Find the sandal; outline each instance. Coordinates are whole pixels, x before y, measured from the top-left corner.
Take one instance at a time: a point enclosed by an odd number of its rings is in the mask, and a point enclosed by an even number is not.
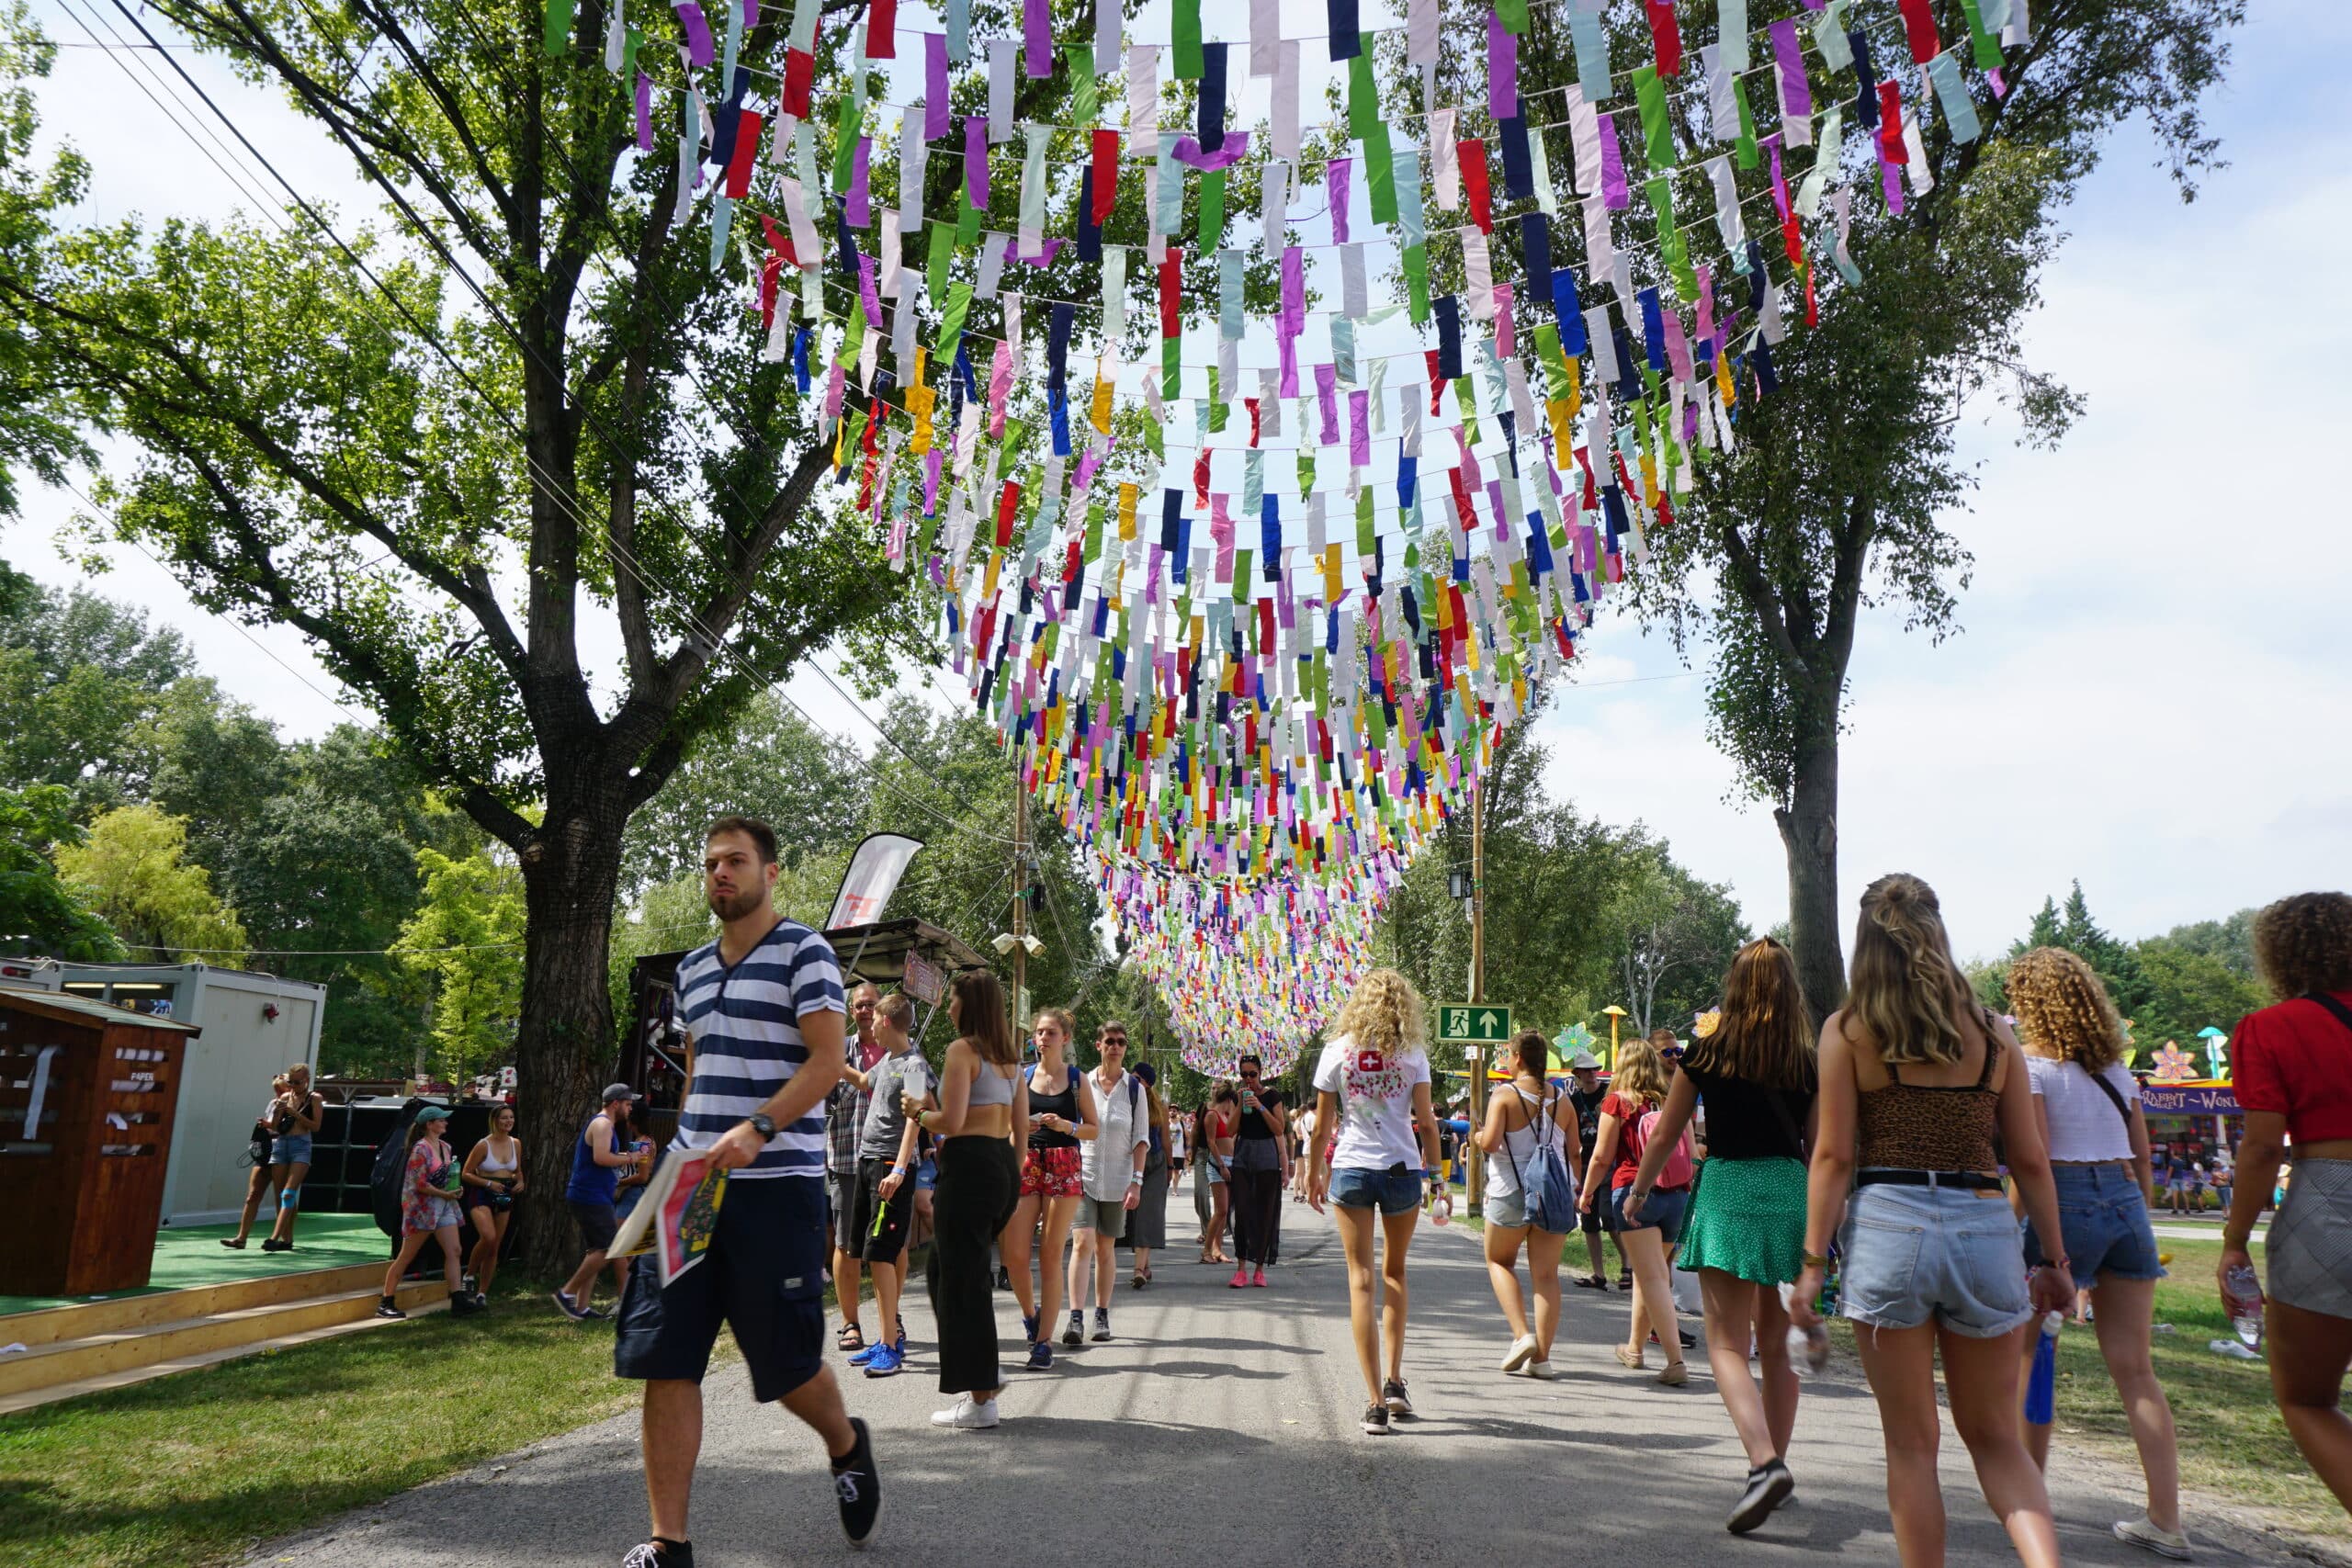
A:
[[[1148,1281],[1148,1278],[1145,1274],[1138,1272],[1131,1277],[1131,1289],[1138,1291],[1146,1287]]]
[[[837,1335],[837,1349],[847,1352],[854,1352],[865,1348],[861,1325],[854,1324],[845,1323]]]
[[[1580,1288],[1606,1290],[1609,1286],[1606,1279],[1602,1275],[1594,1274],[1583,1276],[1572,1276],[1572,1282],[1576,1287]]]

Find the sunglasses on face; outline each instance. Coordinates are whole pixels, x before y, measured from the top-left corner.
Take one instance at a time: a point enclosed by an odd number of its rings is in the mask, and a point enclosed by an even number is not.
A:
[[[1102,1043],[1102,1046],[1106,1049],[1114,1048],[1124,1049],[1127,1043],[1126,1038],[1123,1036],[1106,1036]]]

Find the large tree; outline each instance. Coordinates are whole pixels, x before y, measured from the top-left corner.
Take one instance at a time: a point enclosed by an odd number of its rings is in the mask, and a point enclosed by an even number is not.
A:
[[[1822,287],[1820,321],[1775,350],[1780,389],[1747,407],[1736,453],[1703,468],[1676,525],[1652,533],[1655,569],[1639,579],[1637,601],[1669,627],[1679,648],[1708,650],[1712,729],[1749,795],[1770,806],[1786,852],[1792,942],[1808,997],[1822,1010],[1844,998],[1838,858],[1838,762],[1858,626],[1873,610],[1939,639],[1953,632],[1973,558],[1950,525],[1976,482],[1955,438],[1962,412],[1987,394],[2013,401],[2029,441],[2055,442],[2079,410],[2077,399],[2024,361],[2022,331],[2040,303],[2042,271],[2062,243],[2061,216],[2122,121],[2147,122],[2186,199],[2215,153],[2201,119],[2204,97],[2221,80],[2244,0],[2075,0],[2033,7],[2031,41],[2006,51],[2002,97],[1971,73],[1980,138],[1955,142],[1946,118],[1904,95],[1924,134],[1931,190],[1911,195],[1898,218],[1877,197],[1875,164],[1859,162],[1851,249],[1860,283]],[[1964,47],[1970,33],[1959,0],[1936,0],[1941,36]],[[1844,73],[1815,87],[1846,96],[1853,78]]]
[[[51,72],[55,48],[36,30],[23,0],[0,2],[0,277],[21,287],[37,274],[59,218],[80,200],[88,182],[88,164],[71,149],[61,150],[44,163],[33,157],[38,122],[35,83]],[[68,411],[57,403],[49,346],[34,322],[21,311],[0,312],[0,517],[17,513],[19,470],[51,482],[62,478],[69,464],[88,457],[89,447]]]

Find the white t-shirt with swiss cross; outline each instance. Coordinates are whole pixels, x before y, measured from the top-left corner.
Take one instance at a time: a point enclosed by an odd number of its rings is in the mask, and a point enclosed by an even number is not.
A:
[[[1424,1158],[1413,1123],[1414,1086],[1431,1083],[1431,1070],[1425,1053],[1416,1049],[1396,1054],[1358,1047],[1352,1036],[1341,1035],[1327,1043],[1312,1080],[1316,1089],[1336,1095],[1339,1110],[1333,1168],[1385,1170],[1399,1164],[1418,1171]]]

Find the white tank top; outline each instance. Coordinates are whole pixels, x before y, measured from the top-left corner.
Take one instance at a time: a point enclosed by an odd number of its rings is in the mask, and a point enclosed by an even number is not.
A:
[[[492,1147],[486,1138],[484,1153],[479,1168],[481,1172],[509,1172],[517,1168],[517,1161],[513,1159],[502,1160],[497,1157]],[[519,1155],[519,1145],[511,1145],[515,1147]]]
[[[1487,1181],[1491,1190],[1505,1195],[1516,1195],[1521,1190],[1518,1171],[1532,1159],[1538,1148],[1545,1145],[1564,1150],[1565,1131],[1554,1114],[1545,1114],[1544,1106],[1549,1105],[1556,1112],[1559,1098],[1552,1095],[1540,1100],[1514,1083],[1507,1087],[1518,1095],[1522,1107],[1532,1119],[1526,1127],[1505,1133],[1505,1149],[1487,1161]]]

